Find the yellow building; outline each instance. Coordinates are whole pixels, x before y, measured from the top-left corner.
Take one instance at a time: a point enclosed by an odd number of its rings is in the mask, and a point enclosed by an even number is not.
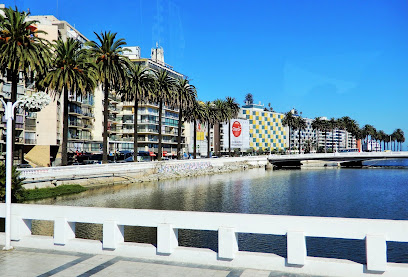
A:
[[[250,134],[250,147],[256,150],[261,149],[265,150],[266,149],[270,150],[277,149],[277,150],[286,148],[288,147],[287,138],[288,129],[282,125],[283,114],[269,111],[265,111],[263,105],[259,104],[250,104],[248,105],[243,105],[241,111],[242,115],[241,116],[249,120]]]

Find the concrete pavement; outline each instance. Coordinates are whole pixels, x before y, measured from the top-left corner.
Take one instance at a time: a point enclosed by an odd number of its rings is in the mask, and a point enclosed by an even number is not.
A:
[[[88,276],[102,277],[125,276],[165,277],[174,276],[188,276],[241,277],[254,277],[285,276],[290,277],[301,276],[305,277],[307,275],[297,275],[279,272],[250,269],[231,268],[184,263],[177,263],[128,258],[116,256],[104,255],[92,255],[74,252],[52,251],[27,248],[20,248],[9,251],[0,251],[0,276],[4,277],[19,276],[38,276],[42,277],[49,276],[64,277],[79,276],[83,277]]]

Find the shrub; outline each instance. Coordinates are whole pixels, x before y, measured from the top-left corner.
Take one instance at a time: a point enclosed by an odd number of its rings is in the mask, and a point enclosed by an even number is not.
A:
[[[20,177],[20,172],[13,165],[12,172],[12,190],[11,201],[15,203],[16,202],[21,202],[23,199],[23,195],[25,190],[23,186],[23,184],[24,178]],[[0,202],[5,202],[6,188],[6,167],[4,163],[0,163]]]

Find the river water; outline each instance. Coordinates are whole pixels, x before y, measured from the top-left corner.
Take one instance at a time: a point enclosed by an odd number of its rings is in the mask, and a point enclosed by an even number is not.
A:
[[[40,204],[47,204],[81,206],[111,207],[141,209],[176,210],[283,215],[337,217],[408,220],[408,169],[377,168],[357,169],[328,169],[276,170],[253,169],[235,173],[196,177],[177,180],[165,180],[157,182],[113,186],[90,190],[80,194],[34,202]],[[309,256],[332,257],[352,260],[361,263],[365,263],[365,240],[351,240],[316,238],[307,237],[307,250]],[[281,236],[246,234],[239,234],[239,250],[274,253],[286,257],[286,236]],[[183,246],[202,247],[217,250],[217,233],[212,231],[179,230],[179,244]],[[125,227],[125,241],[132,241],[156,244],[156,228]],[[387,242],[388,262],[408,262],[408,243]],[[76,237],[96,239],[102,239],[102,225],[77,224]],[[52,235],[52,223],[37,222],[33,224],[33,233]]]

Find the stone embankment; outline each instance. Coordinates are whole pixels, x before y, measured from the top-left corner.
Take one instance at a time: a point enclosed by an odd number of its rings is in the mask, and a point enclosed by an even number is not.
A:
[[[24,187],[28,189],[57,186],[63,184],[79,184],[86,187],[110,185],[115,184],[145,182],[176,178],[182,178],[202,175],[224,173],[243,170],[258,167],[264,167],[268,164],[267,156],[259,156],[255,157],[238,157],[210,159],[205,159],[174,161],[148,162],[95,165],[87,165],[60,167],[25,169],[21,169],[21,175],[25,178],[24,183]]]

